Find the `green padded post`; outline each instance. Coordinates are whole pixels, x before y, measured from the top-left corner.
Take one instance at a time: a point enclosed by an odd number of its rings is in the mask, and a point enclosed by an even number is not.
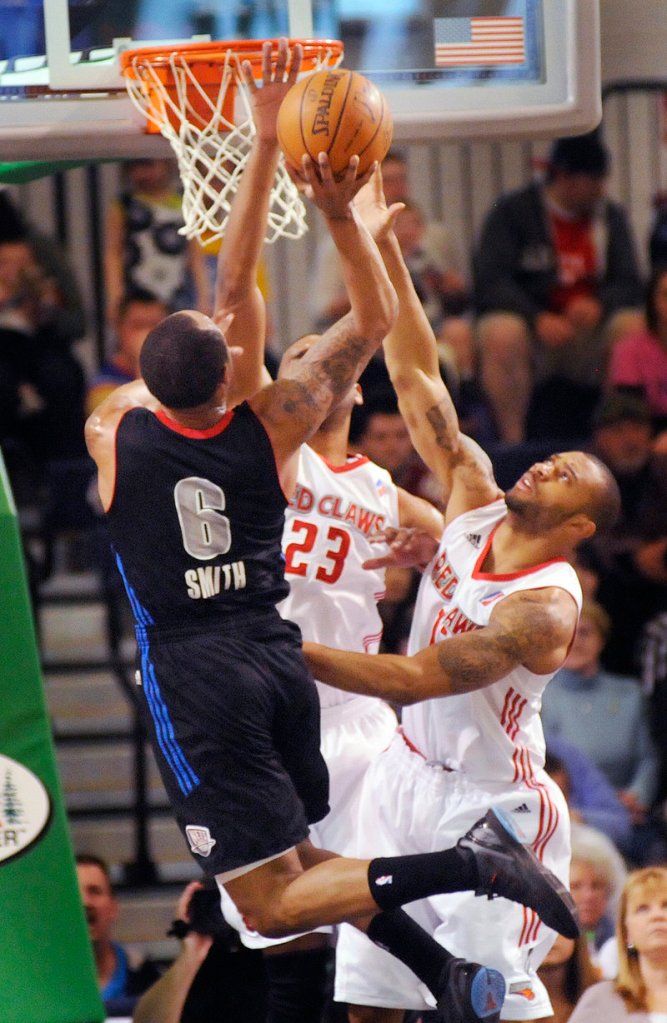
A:
[[[15,506],[3,459],[0,452],[0,919],[2,923],[2,953],[0,957],[0,1018],[3,1023],[99,1023],[106,1018],[98,990],[94,962],[77,883],[75,865],[46,706]]]

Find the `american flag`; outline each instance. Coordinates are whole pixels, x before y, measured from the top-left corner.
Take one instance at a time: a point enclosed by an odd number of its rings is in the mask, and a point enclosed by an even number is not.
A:
[[[525,44],[524,21],[522,17],[501,16],[497,17],[458,17],[434,19],[435,49],[435,65],[443,67],[456,67],[523,63],[525,59]]]

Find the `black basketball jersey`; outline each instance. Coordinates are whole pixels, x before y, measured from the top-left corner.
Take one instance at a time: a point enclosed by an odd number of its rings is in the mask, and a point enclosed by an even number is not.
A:
[[[279,481],[272,447],[262,424],[246,403],[226,413],[217,425],[205,431],[185,428],[169,419],[161,410],[156,414],[143,408],[130,409],[120,421],[116,441],[116,478],[114,494],[107,516],[112,541],[138,625],[145,626],[184,626],[224,618],[237,611],[273,606],[287,595],[288,587],[284,579],[281,543],[286,502]]]

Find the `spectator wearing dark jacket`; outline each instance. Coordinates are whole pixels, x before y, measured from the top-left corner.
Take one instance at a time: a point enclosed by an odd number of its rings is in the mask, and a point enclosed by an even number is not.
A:
[[[552,148],[546,178],[499,198],[488,214],[475,250],[473,263],[475,308],[478,315],[482,365],[482,382],[492,406],[502,441],[521,442],[527,435],[578,438],[587,435],[587,414],[603,380],[609,338],[641,321],[642,286],[629,224],[623,209],[603,195],[610,157],[595,133],[557,141]],[[529,404],[535,385],[542,386],[533,422],[529,424]],[[549,406],[548,399],[553,393],[558,399]]]

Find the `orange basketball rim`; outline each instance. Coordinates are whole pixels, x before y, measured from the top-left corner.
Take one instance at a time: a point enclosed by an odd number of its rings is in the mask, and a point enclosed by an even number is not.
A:
[[[183,187],[182,207],[184,222],[181,232],[189,238],[198,238],[203,244],[216,243],[222,239],[236,189],[249,154],[255,131],[252,114],[252,101],[241,70],[244,59],[251,63],[255,80],[261,80],[264,40],[232,40],[206,43],[165,44],[128,50],[120,54],[120,64],[130,98],[146,119],[147,131],[162,134],[169,142],[176,156]],[[281,159],[272,189],[266,237],[269,244],[280,237],[300,238],[307,230],[305,206]],[[338,66],[343,54],[343,44],[336,40],[290,39],[290,49],[299,42],[303,48],[302,71],[307,72]],[[278,40],[270,40],[274,62],[278,53]]]
[[[184,119],[202,129],[208,126],[212,117],[220,118],[219,130],[234,122],[234,105],[237,86],[242,82],[240,68],[244,60],[251,62],[256,79],[261,78],[264,40],[228,40],[222,41],[169,44],[129,49],[119,55],[120,67],[130,93],[139,104],[147,118],[147,133],[160,133],[167,120],[177,132],[181,129]],[[343,44],[338,40],[289,39],[290,51],[298,42],[303,47],[302,72],[337,66],[343,55]],[[271,40],[273,60],[278,55],[278,40]]]

